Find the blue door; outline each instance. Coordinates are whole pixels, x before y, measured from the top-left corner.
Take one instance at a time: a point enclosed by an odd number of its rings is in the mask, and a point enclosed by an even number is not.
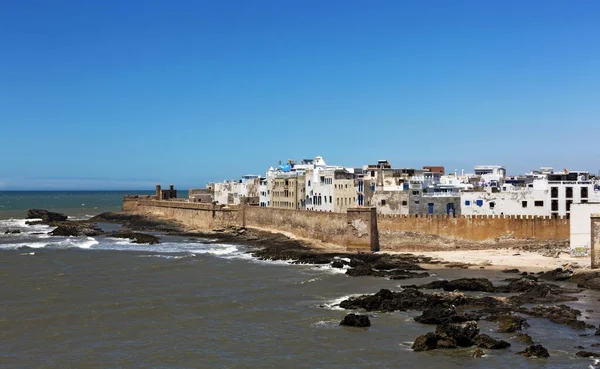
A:
[[[428,214],[433,214],[434,212],[434,203],[428,203]]]
[[[447,215],[453,215],[455,214],[455,210],[454,203],[448,203],[446,206]]]

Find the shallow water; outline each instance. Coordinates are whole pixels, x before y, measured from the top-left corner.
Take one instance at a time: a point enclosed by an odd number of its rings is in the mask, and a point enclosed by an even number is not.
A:
[[[471,358],[473,348],[415,353],[409,349],[414,338],[436,327],[413,322],[418,312],[376,313],[371,315],[372,327],[365,329],[340,327],[339,322],[347,312],[334,306],[346,296],[375,292],[381,288],[399,289],[401,285],[425,283],[434,279],[483,276],[497,283],[510,275],[486,271],[440,270],[432,277],[418,280],[392,281],[381,278],[352,278],[333,268],[258,261],[246,254],[244,247],[224,244],[205,244],[198,240],[167,236],[160,245],[132,245],[128,241],[101,237],[65,238],[31,234],[41,230],[22,225],[23,235],[2,235],[6,222],[0,225],[0,327],[0,368],[107,368],[120,367],[155,368],[505,368],[508,364],[514,368],[588,368],[595,359],[576,358],[574,346],[583,345],[590,351],[600,351],[588,346],[600,341],[600,337],[578,335],[594,331],[577,331],[536,318],[527,318],[532,326],[525,331],[550,350],[550,359],[529,359],[516,355],[524,346],[510,340],[509,335],[496,333],[494,323],[480,322],[481,331],[514,343],[508,350],[491,351],[483,358]],[[582,310],[598,308],[598,293],[586,291],[574,306]],[[586,314],[590,323],[598,325],[600,317],[595,312]],[[25,243],[35,248],[22,248]]]

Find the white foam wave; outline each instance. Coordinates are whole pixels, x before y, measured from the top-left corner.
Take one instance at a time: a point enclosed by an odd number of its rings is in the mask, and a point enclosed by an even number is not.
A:
[[[330,274],[346,274],[346,272],[350,267],[346,265],[345,264],[343,268],[337,268],[333,267],[329,264],[324,264],[320,265],[316,265],[314,268],[315,269],[326,272]]]
[[[347,309],[344,309],[339,306],[341,302],[350,298],[360,296],[360,294],[350,294],[352,295],[348,295],[337,298],[326,302],[319,306],[332,310],[343,310],[345,311]]]

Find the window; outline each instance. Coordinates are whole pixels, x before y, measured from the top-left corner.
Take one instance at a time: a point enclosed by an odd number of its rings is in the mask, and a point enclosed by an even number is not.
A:
[[[491,202],[490,201],[489,206],[490,209],[494,209],[495,207],[495,202]]]
[[[573,187],[567,187],[566,190],[566,198],[572,198],[573,196]]]
[[[567,200],[566,203],[566,211],[570,211],[570,208],[573,201],[571,200]]]
[[[386,204],[386,200],[381,200],[381,206],[385,206]]]
[[[371,177],[374,177],[375,175],[375,171],[371,171]]]
[[[527,208],[527,201],[522,201],[522,206],[523,208]]]
[[[371,190],[374,191],[375,191],[375,185],[371,185]]]
[[[419,193],[419,191],[412,191],[412,195],[418,195]]]
[[[551,197],[553,198],[557,198],[558,196],[558,187],[551,187]]]
[[[588,188],[586,187],[581,187],[581,198],[584,199],[582,198],[587,198],[588,196]]]
[[[471,205],[471,201],[470,200],[466,200],[465,202],[465,206],[470,206]]]
[[[542,207],[544,206],[544,202],[542,201],[535,201],[534,204],[535,207]]]
[[[332,197],[330,194],[329,198],[329,202],[332,203]]]
[[[312,186],[311,185],[311,181],[309,179],[308,181],[308,187]]]
[[[483,205],[483,200],[476,200],[476,205],[480,207],[484,206]]]
[[[408,204],[409,203],[405,200],[402,201],[402,206],[407,206]]]
[[[558,200],[552,200],[551,205],[551,211],[558,211]]]

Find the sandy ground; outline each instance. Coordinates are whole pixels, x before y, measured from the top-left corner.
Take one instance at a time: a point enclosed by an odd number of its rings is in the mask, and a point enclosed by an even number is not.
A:
[[[439,259],[452,263],[461,263],[472,264],[471,269],[482,266],[486,269],[499,270],[517,268],[523,271],[534,272],[553,269],[569,265],[576,269],[585,270],[590,268],[590,257],[573,257],[567,252],[561,253],[556,257],[543,256],[541,253],[510,249],[495,249],[491,250],[438,251],[424,252],[415,252],[411,254],[422,255]]]

